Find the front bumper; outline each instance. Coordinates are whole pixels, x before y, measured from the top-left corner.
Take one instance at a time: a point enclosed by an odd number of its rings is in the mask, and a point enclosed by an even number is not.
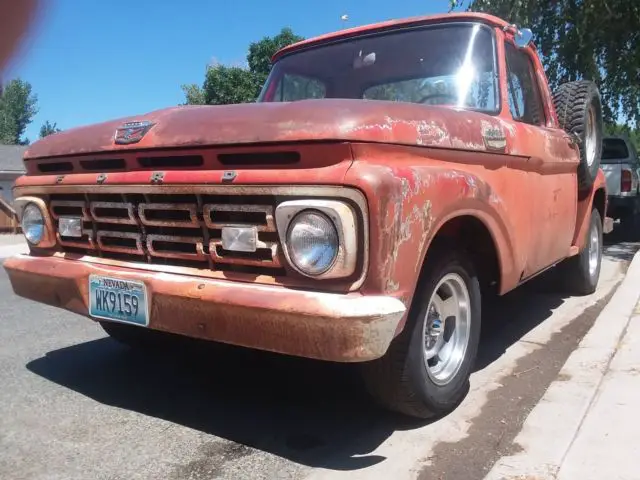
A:
[[[20,296],[88,316],[89,275],[94,274],[145,282],[149,297],[149,328],[187,336],[287,354],[330,361],[353,362],[373,360],[384,355],[406,310],[404,304],[398,298],[382,296],[364,296],[358,293],[342,294],[314,292],[220,280],[215,280],[165,273],[158,273],[101,265],[55,257],[35,257],[27,255],[19,255],[6,260],[4,264],[15,293]]]

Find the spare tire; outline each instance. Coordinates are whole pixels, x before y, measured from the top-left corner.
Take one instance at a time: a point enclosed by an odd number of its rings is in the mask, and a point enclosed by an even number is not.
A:
[[[576,137],[580,153],[580,161],[577,172],[579,190],[583,191],[591,188],[596,178],[600,164],[602,148],[603,127],[601,98],[597,86],[593,82],[584,80],[571,82],[561,85],[554,94],[553,100],[559,124],[566,132]]]

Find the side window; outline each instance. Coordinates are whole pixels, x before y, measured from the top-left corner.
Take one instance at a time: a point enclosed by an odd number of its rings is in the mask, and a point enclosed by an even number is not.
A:
[[[318,99],[325,98],[326,93],[324,84],[318,80],[313,78],[293,74],[285,73],[280,82],[276,91],[275,98],[279,101],[286,102],[307,99]]]
[[[545,121],[543,105],[537,80],[532,64],[527,54],[519,50],[510,43],[506,43],[507,83],[510,112],[515,120],[534,125],[544,125]]]

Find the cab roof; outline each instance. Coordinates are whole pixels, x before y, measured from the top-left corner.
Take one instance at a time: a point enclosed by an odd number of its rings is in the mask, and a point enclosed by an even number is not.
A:
[[[458,21],[473,21],[483,23],[493,27],[503,28],[509,26],[509,23],[498,17],[487,14],[467,12],[452,13],[423,16],[411,17],[370,24],[337,31],[301,41],[285,47],[274,54],[271,61],[275,61],[281,57],[288,54],[302,49],[327,43],[337,40],[341,40],[362,35],[363,34],[374,33],[410,27],[425,25]]]

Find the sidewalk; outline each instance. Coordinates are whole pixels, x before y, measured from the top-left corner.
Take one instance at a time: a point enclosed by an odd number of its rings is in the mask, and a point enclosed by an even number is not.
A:
[[[22,234],[16,235],[6,234],[4,235],[0,235],[0,259],[6,258],[13,255],[21,253],[27,253],[28,249],[25,238]]]
[[[589,332],[564,365],[556,381],[552,383],[538,405],[532,410],[515,441],[523,450],[515,455],[499,459],[484,480],[640,480],[640,375],[640,252],[634,258],[624,280]]]
[[[12,245],[25,244],[25,239],[23,234],[14,234],[4,233],[0,235],[0,247]]]

